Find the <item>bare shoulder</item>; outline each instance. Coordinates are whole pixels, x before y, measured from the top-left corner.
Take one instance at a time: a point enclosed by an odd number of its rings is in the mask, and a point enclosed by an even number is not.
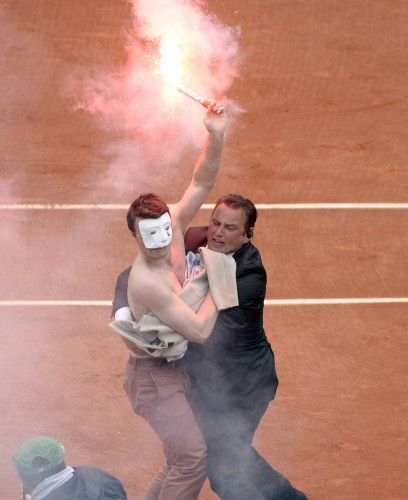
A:
[[[166,274],[161,274],[153,271],[148,268],[139,269],[138,267],[134,267],[130,274],[129,281],[128,294],[131,301],[134,305],[138,304],[146,307],[151,310],[157,306],[161,306],[169,299],[169,295],[173,293],[169,284]]]
[[[136,262],[132,267],[130,272],[128,284],[128,290],[131,296],[135,297],[142,296],[146,293],[152,293],[156,286],[156,282],[155,277],[151,271],[147,267],[139,265]]]

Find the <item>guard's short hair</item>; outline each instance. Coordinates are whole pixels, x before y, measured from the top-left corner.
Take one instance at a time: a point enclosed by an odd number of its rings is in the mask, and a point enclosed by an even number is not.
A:
[[[224,204],[232,208],[237,209],[242,209],[244,213],[246,218],[245,225],[245,230],[248,237],[252,236],[250,229],[254,227],[257,219],[257,209],[252,201],[238,194],[228,194],[218,199],[215,206],[214,211],[220,204]]]
[[[128,227],[132,234],[135,235],[135,224],[136,218],[151,218],[155,219],[167,212],[170,213],[169,208],[166,204],[160,197],[153,193],[142,194],[132,202],[128,210],[127,215],[127,221]]]

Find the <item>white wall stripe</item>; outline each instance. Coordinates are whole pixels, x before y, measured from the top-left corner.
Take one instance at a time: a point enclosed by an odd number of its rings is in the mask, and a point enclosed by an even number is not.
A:
[[[408,203],[307,203],[285,204],[264,204],[260,203],[255,206],[261,210],[342,210],[346,209],[355,210],[369,210],[408,209]],[[127,210],[130,204],[0,204],[0,210]],[[212,209],[215,204],[203,204],[201,209]]]
[[[379,304],[402,303],[408,303],[408,297],[394,297],[388,298],[381,297],[377,298],[327,298],[321,299],[317,298],[313,299],[266,299],[264,303],[267,306],[286,306],[309,305],[324,305],[347,304]],[[108,300],[0,300],[0,307],[15,307],[32,306],[45,307],[62,306],[67,307],[74,306],[97,307],[112,307],[112,302]]]

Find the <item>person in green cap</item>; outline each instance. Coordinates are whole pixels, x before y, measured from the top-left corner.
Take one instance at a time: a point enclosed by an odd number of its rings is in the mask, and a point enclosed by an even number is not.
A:
[[[103,470],[88,466],[70,467],[65,464],[65,450],[63,445],[54,438],[41,436],[37,436],[29,439],[22,443],[13,456],[13,463],[23,483],[22,500],[126,500],[127,496],[120,481],[110,474]]]

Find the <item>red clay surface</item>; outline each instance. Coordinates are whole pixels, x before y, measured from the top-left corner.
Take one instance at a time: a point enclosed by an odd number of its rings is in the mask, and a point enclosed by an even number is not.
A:
[[[281,0],[209,2],[209,8],[225,23],[242,27],[243,73],[230,93],[246,110],[238,129],[227,139],[223,169],[209,202],[226,192],[237,191],[260,203],[408,202],[406,123],[408,119],[406,49],[408,42],[408,4],[403,0]],[[407,402],[407,304],[265,307],[267,334],[274,348],[281,385],[256,435],[256,444],[273,465],[315,500],[402,500],[406,498]],[[147,186],[174,203],[184,189],[196,155],[189,154],[166,179],[167,189],[158,171],[145,183],[132,176],[122,183],[108,175],[109,158],[102,152],[113,136],[87,114],[72,111],[62,93],[65,77],[81,64],[104,68],[123,62],[123,31],[129,22],[129,6],[125,0],[4,0],[0,7],[0,120],[1,168],[0,203],[128,203]],[[127,352],[118,338],[108,330],[109,307],[5,307],[1,308],[0,404],[0,500],[16,499],[20,484],[11,466],[11,454],[24,438],[37,434],[53,434],[66,444],[70,464],[87,463],[108,469],[122,480],[131,500],[139,496],[163,460],[159,441],[147,425],[133,414],[120,385]],[[267,298],[407,297],[408,210],[261,211],[254,242],[261,250],[269,277]],[[132,262],[135,250],[125,224],[125,211],[2,210],[0,252],[2,260],[0,300],[111,300],[117,273]],[[206,483],[199,500],[215,499]],[[209,211],[201,211],[196,221],[204,224]]]

